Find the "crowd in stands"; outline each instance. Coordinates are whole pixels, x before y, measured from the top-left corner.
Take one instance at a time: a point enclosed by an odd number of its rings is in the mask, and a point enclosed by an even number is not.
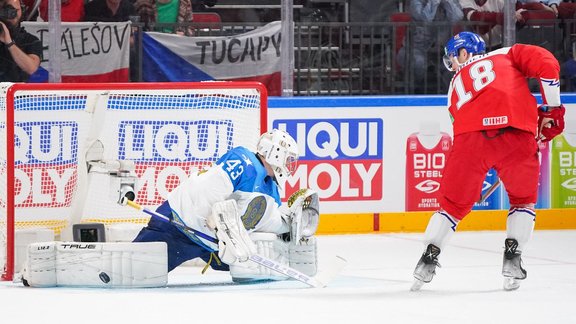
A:
[[[461,21],[468,22],[467,27],[484,36],[490,51],[499,47],[503,44],[504,0],[400,0],[403,5],[400,14],[405,16],[405,19],[416,23],[411,28],[410,44],[400,43],[397,49],[397,63],[401,69],[405,66],[418,67],[426,66],[427,53],[433,44],[444,44],[454,33],[462,30]],[[61,22],[97,21],[110,22],[130,21],[140,24],[145,31],[158,31],[193,37],[193,12],[210,10],[219,0],[61,0]],[[539,23],[543,20],[565,21],[575,19],[576,3],[564,0],[518,0],[515,4],[515,14],[516,28],[520,29],[527,25]],[[22,0],[22,7],[19,14],[20,20],[49,21],[48,0]],[[456,26],[451,30],[443,30],[431,28],[424,23],[448,22]],[[564,65],[566,73],[573,73],[576,87],[576,61],[572,58],[568,58]],[[422,74],[412,72],[416,84],[422,84]],[[397,0],[387,0],[392,7],[398,4]],[[8,54],[5,49],[0,54],[0,59]],[[576,37],[576,30],[565,34]],[[304,0],[305,7],[311,3]],[[576,26],[572,20],[570,26]],[[476,22],[477,26],[469,27]],[[18,46],[18,39],[14,40]],[[411,60],[408,65],[406,60]]]
[[[60,15],[60,22],[118,22],[131,21],[137,23],[143,23],[145,30],[174,33],[187,36],[193,36],[193,31],[190,24],[193,20],[192,13],[194,1],[197,8],[213,6],[216,0],[84,0],[61,0]],[[42,80],[45,76],[39,76],[35,73],[39,68],[42,56],[42,45],[37,37],[27,32],[19,24],[23,21],[42,21],[46,22],[50,20],[50,10],[57,11],[50,8],[49,0],[0,0],[0,7],[4,16],[0,16],[0,41],[5,45],[0,48],[0,81],[23,82],[34,80]],[[177,27],[153,27],[157,24],[172,24]],[[134,52],[131,45],[131,56]]]
[[[423,25],[416,25],[412,30],[412,42],[409,44],[404,43],[398,54],[400,68],[406,66],[406,60],[410,60],[409,66],[412,67],[412,76],[417,87],[421,87],[424,83],[425,73],[421,72],[422,67],[429,66],[427,62],[428,58],[427,52],[433,44],[438,42],[443,44],[442,40],[447,40],[452,36],[452,32],[448,30],[438,30],[422,24]],[[412,0],[409,7],[409,12],[412,20],[419,22],[424,22],[428,23],[436,21],[447,21],[454,24],[463,19],[463,14],[460,6],[457,1],[451,0]],[[408,46],[411,46],[411,50],[412,55],[406,55]],[[415,70],[420,69],[420,71]]]
[[[131,20],[137,22],[142,22],[147,24],[154,23],[185,23],[192,22],[192,16],[193,0],[78,0],[61,0],[61,22],[68,22],[92,21],[111,22],[118,22]],[[49,0],[23,0],[26,7],[33,10],[27,20],[48,21],[48,4]],[[183,27],[182,28],[162,30],[168,32],[173,32],[184,35],[192,35],[191,30]],[[197,1],[196,6],[205,6],[204,1]],[[214,5],[215,0],[209,0],[208,5]],[[38,7],[38,11],[33,9]]]
[[[426,66],[427,52],[433,44],[444,44],[455,33],[467,28],[483,36],[488,46],[488,50],[498,49],[503,43],[504,8],[506,0],[409,0],[406,12],[397,14],[405,17],[397,21],[412,21],[416,23],[412,30],[410,45],[403,42],[397,56],[397,62],[401,69],[406,65],[404,61],[407,59],[414,63],[409,65],[411,69],[421,69]],[[570,1],[552,0],[518,0],[515,4],[514,18],[517,31],[528,25],[546,25],[551,20],[569,23],[571,30],[565,34],[570,38],[576,36],[576,3]],[[573,57],[568,57],[564,64],[564,70],[573,84],[571,88],[576,90],[576,53],[572,53]],[[448,22],[454,25],[454,29],[443,34],[441,30],[435,30],[432,25],[424,24],[432,22]],[[414,82],[417,86],[422,84],[423,72],[409,71],[414,77]],[[470,22],[465,28],[462,24],[456,24],[460,21]],[[410,55],[405,55],[406,47],[411,49]],[[573,44],[576,40],[567,39]]]

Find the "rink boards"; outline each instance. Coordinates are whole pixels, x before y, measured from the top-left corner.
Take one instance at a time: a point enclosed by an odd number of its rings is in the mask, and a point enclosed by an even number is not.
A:
[[[299,167],[285,186],[284,198],[300,187],[309,187],[318,191],[321,199],[321,221],[319,233],[419,232],[424,230],[432,211],[438,208],[439,187],[446,158],[451,146],[452,128],[446,105],[446,96],[372,96],[368,97],[297,97],[291,98],[269,97],[268,126],[286,130],[297,140],[300,150]],[[566,94],[561,97],[567,111],[565,137],[541,148],[541,170],[536,229],[576,229],[576,118],[576,96]],[[459,226],[459,230],[504,230],[506,213],[509,205],[504,189],[501,185],[481,204],[476,204],[472,212]],[[487,191],[497,181],[497,174],[491,171],[486,176],[483,192]]]

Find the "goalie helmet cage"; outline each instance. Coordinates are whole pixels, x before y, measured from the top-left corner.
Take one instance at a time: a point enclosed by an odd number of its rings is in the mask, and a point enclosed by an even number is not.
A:
[[[243,146],[255,151],[259,136],[267,129],[267,89],[259,82],[191,82],[187,83],[142,83],[28,84],[0,83],[0,212],[0,267],[2,280],[13,280],[15,265],[15,244],[18,232],[47,230],[57,238],[75,223],[98,222],[106,224],[129,223],[145,224],[147,220],[144,215],[117,204],[118,196],[122,191],[110,174],[121,175],[124,170],[114,173],[105,167],[99,168],[92,165],[112,165],[121,169],[124,161],[131,161],[137,181],[134,189],[137,204],[154,208],[164,200],[169,192],[189,175],[210,164],[234,146]],[[108,164],[98,161],[117,161]]]

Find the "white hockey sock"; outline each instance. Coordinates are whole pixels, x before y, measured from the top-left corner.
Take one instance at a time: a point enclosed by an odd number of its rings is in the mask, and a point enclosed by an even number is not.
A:
[[[427,226],[424,236],[424,243],[426,247],[429,244],[433,244],[442,250],[445,244],[452,236],[456,229],[457,225],[459,221],[444,211],[438,211],[432,215]]]
[[[510,208],[507,219],[507,238],[512,238],[517,240],[518,244],[517,251],[522,251],[531,238],[535,223],[535,219],[536,215],[534,210],[532,208],[520,207]]]

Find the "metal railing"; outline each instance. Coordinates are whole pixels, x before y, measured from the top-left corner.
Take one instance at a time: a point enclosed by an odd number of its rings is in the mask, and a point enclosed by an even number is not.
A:
[[[476,23],[462,22],[456,25],[440,22],[431,23],[399,22],[365,23],[313,22],[296,22],[294,30],[294,95],[299,96],[330,95],[384,95],[407,94],[445,94],[452,74],[447,71],[442,63],[443,47],[448,38],[458,31],[476,29],[483,26]],[[547,48],[555,55],[561,64],[573,58],[574,49],[576,42],[576,20],[568,21],[535,21],[517,31],[516,43],[534,44]],[[209,27],[204,23],[197,30],[198,36],[229,36],[243,33],[263,25],[259,23],[254,24],[238,23],[219,23]],[[136,73],[132,74],[132,81],[141,81],[141,51],[136,50],[134,64]],[[575,76],[564,75],[562,81],[562,91],[573,91]],[[164,23],[146,28],[165,27]],[[499,42],[494,39],[489,41],[490,45]],[[534,91],[538,90],[537,83],[533,83]],[[499,45],[492,45],[489,49],[496,49]],[[138,28],[143,28],[141,24],[134,24]]]

